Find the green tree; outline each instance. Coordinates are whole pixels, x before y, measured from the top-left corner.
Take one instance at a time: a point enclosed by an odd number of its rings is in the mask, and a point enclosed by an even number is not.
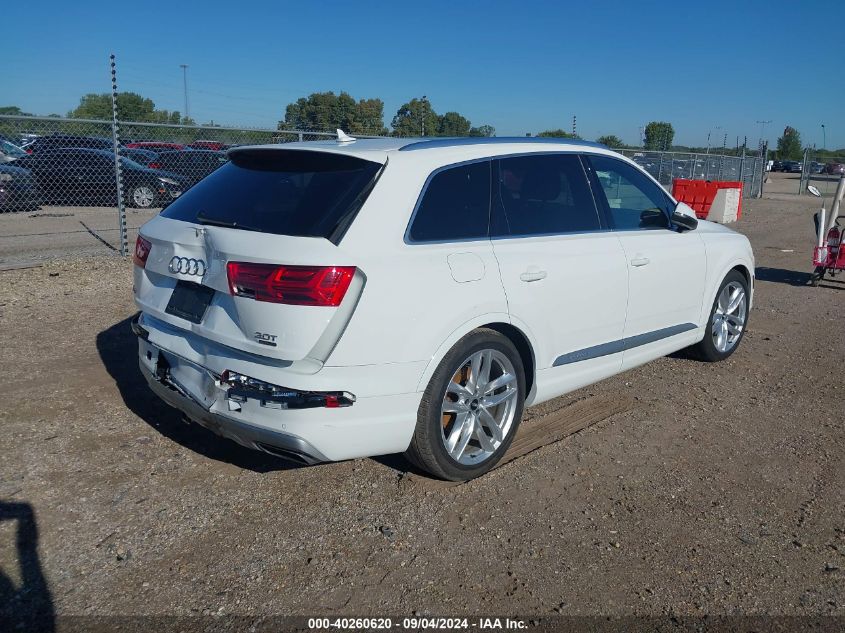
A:
[[[611,148],[620,148],[625,146],[621,139],[614,135],[603,135],[597,139],[597,142]]]
[[[354,123],[350,128],[352,133],[372,135],[387,135],[388,131],[384,124],[384,104],[382,100],[377,98],[359,100],[357,104],[356,117]]]
[[[672,123],[652,121],[646,125],[644,133],[645,137],[645,149],[656,151],[664,151],[669,150],[672,146],[674,135],[674,131]]]
[[[439,128],[439,118],[427,99],[414,99],[402,105],[398,110],[391,123],[394,136],[404,137],[427,136],[437,136]]]
[[[777,154],[779,159],[797,160],[802,157],[802,147],[800,137],[800,133],[794,128],[790,126],[786,126],[782,135],[777,142]]]
[[[482,125],[478,127],[471,127],[469,131],[469,137],[490,137],[495,136],[495,127],[488,125]]]
[[[555,138],[578,139],[582,139],[579,135],[568,132],[562,129],[556,129],[552,130],[548,130],[541,132],[536,135],[538,137],[551,137]]]
[[[329,131],[337,128],[349,133],[379,135],[387,133],[383,121],[383,102],[379,99],[363,99],[357,102],[346,91],[337,95],[330,90],[329,92],[313,93],[307,97],[303,97],[287,106],[285,112],[285,119],[277,125],[280,130],[291,129]]]
[[[2,106],[0,109],[0,115],[23,116],[32,116],[32,114],[27,112],[22,111],[18,106]]]
[[[439,117],[437,136],[452,137],[460,137],[469,135],[471,128],[471,124],[469,120],[456,112],[448,112]]]
[[[179,112],[156,109],[153,101],[134,92],[123,92],[117,94],[117,104],[118,118],[123,121],[136,122],[171,123],[185,123]],[[95,94],[91,93],[82,96],[78,107],[68,113],[68,118],[79,118],[103,120],[110,120],[112,116],[112,98],[110,93]]]

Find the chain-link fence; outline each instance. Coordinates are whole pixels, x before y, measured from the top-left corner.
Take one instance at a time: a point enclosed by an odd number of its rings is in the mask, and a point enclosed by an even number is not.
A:
[[[125,122],[0,115],[0,266],[18,261],[111,251],[124,252],[134,241],[138,227],[167,204],[227,161],[226,150],[236,146],[334,138],[334,132],[262,129]],[[671,190],[673,178],[744,181],[744,196],[760,196],[765,161],[758,156],[731,157],[727,156],[622,150]]]
[[[333,137],[334,133],[324,132],[122,122],[114,125],[109,121],[0,115],[0,265],[51,257],[102,252],[106,249],[126,253],[127,246],[133,243],[138,227],[167,204],[227,161],[226,150],[234,146],[316,140]]]
[[[845,175],[845,156],[841,156],[813,148],[807,148],[804,152],[802,161],[778,161],[774,168],[785,171],[800,172],[801,176],[798,182],[798,194],[804,194],[808,185],[815,185],[823,195],[829,195],[841,176]]]
[[[673,179],[686,179],[743,182],[743,197],[759,197],[762,193],[762,186],[765,175],[765,158],[757,155],[730,156],[707,154],[667,152],[654,152],[635,150],[619,150],[647,171],[671,192]]]

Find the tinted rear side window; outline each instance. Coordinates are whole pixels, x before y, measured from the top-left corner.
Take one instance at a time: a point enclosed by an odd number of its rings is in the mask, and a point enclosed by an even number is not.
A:
[[[348,156],[319,152],[291,150],[259,150],[234,153],[229,162],[200,182],[162,211],[162,216],[189,222],[223,226],[283,235],[325,238],[338,241],[368,194],[380,169],[380,164]]]
[[[488,231],[490,200],[490,161],[484,161],[449,168],[439,171],[430,179],[419,204],[408,233],[409,241],[451,241],[488,237]]]
[[[572,154],[554,155],[528,155],[498,160],[498,181],[496,189],[494,236],[523,236],[557,234],[592,231],[601,228],[598,212],[579,156]]]

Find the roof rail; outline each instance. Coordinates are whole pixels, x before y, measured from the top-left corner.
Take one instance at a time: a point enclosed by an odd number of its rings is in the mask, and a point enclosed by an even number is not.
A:
[[[575,139],[548,137],[452,137],[448,138],[417,139],[399,148],[399,151],[414,151],[432,148],[438,148],[456,146],[492,144],[518,143],[539,144],[565,144],[590,146],[608,149],[606,145],[590,141]]]

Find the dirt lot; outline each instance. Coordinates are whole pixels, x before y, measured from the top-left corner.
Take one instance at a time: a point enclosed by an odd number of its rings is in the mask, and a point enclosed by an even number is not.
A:
[[[705,364],[678,357],[665,358],[528,412],[524,429],[577,400],[628,398],[633,406],[564,440],[550,444],[465,485],[445,486],[408,473],[401,458],[390,457],[298,468],[220,440],[202,429],[188,426],[151,396],[138,373],[128,319],[132,313],[130,264],[112,256],[49,262],[39,268],[0,272],[0,342],[4,372],[0,445],[0,612],[9,615],[33,608],[60,615],[195,614],[408,615],[678,615],[728,614],[845,616],[845,390],[843,386],[845,283],[807,287],[815,200],[773,192],[769,199],[746,201],[739,228],[753,241],[758,262],[755,305],[743,347],[725,364]]]

